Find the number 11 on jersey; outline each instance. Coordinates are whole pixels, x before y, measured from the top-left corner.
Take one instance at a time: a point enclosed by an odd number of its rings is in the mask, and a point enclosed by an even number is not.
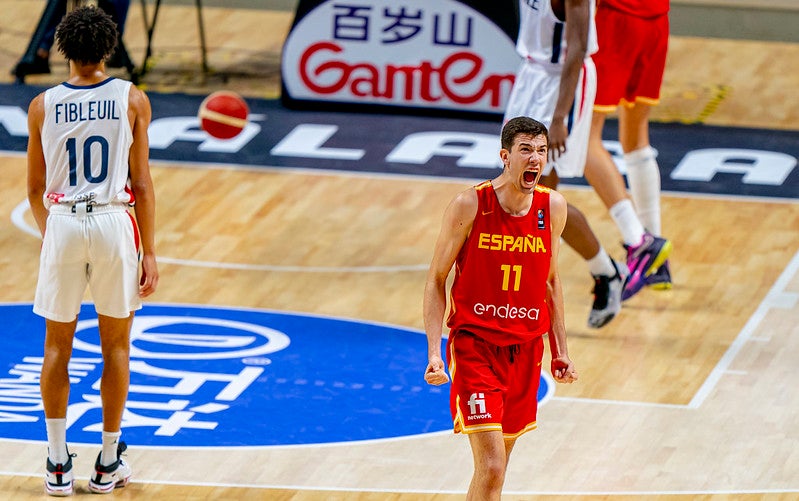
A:
[[[513,266],[505,264],[500,266],[503,274],[502,286],[502,290],[507,291],[509,290],[510,280],[513,275],[513,291],[520,291],[520,286],[522,270],[522,265],[513,265]]]

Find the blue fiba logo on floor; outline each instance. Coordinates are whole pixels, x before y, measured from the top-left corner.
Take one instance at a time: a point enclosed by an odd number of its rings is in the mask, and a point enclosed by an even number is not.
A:
[[[433,387],[424,383],[423,372],[426,365],[426,338],[421,331],[360,321],[273,311],[176,305],[148,305],[136,315],[131,335],[131,387],[122,426],[126,441],[139,445],[178,447],[299,445],[385,439],[452,430],[448,399],[449,386]],[[0,305],[5,323],[4,349],[0,355],[0,436],[9,439],[44,440],[45,432],[39,386],[45,321],[32,313],[30,304]],[[102,368],[97,320],[92,304],[81,308],[70,367],[71,389],[67,419],[69,443],[97,443],[102,429],[99,385]],[[539,401],[550,394],[553,386],[542,376]]]

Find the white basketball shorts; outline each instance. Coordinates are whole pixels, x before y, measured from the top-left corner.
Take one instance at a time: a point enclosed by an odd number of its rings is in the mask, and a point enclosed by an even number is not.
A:
[[[597,88],[597,82],[595,66],[590,58],[586,58],[576,87],[573,107],[567,119],[569,134],[566,144],[566,151],[554,164],[550,162],[542,173],[549,174],[554,166],[559,177],[583,177],[587,154],[592,115],[592,110]],[[550,127],[558,97],[560,82],[560,69],[528,61],[524,61],[516,75],[515,81],[505,113],[503,123],[517,116],[526,116],[537,120]]]
[[[41,252],[39,273],[33,311],[40,316],[59,322],[71,322],[77,317],[88,284],[97,314],[118,318],[126,318],[134,311],[140,309],[138,235],[134,220],[124,205],[93,206],[91,213],[87,213],[85,204],[78,204],[79,210],[73,214],[71,205],[54,205],[50,207]]]

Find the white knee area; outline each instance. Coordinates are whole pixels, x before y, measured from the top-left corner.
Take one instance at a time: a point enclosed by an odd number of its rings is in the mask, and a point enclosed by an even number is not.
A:
[[[631,195],[638,215],[643,225],[647,230],[656,235],[661,235],[660,194],[661,181],[659,169],[656,159],[656,151],[649,146],[623,154],[627,171],[627,178]]]

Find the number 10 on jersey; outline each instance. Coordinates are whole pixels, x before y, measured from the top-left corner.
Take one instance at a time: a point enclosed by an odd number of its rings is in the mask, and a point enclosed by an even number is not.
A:
[[[103,182],[106,178],[108,174],[109,152],[109,145],[107,139],[101,136],[94,135],[89,137],[84,141],[82,149],[83,169],[83,176],[87,182],[95,184]],[[69,186],[77,186],[78,182],[77,162],[77,147],[75,138],[68,138],[66,144],[66,148],[69,159]],[[96,144],[99,145],[100,161],[99,160],[100,172],[95,176],[92,171],[92,146]]]

